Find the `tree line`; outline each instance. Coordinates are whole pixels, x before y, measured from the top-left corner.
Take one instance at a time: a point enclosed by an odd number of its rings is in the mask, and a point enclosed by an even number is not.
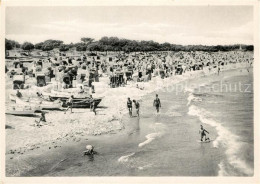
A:
[[[48,40],[39,43],[33,44],[29,42],[25,42],[22,44],[18,43],[17,41],[5,39],[5,50],[11,50],[16,48],[20,48],[26,51],[30,51],[34,49],[45,51],[50,51],[57,48],[62,52],[68,51],[73,48],[79,51],[99,51],[103,52],[112,51],[136,52],[159,51],[205,51],[209,52],[226,51],[231,51],[235,50],[240,49],[240,46],[243,50],[250,51],[254,51],[254,45],[241,45],[237,44],[233,45],[218,45],[214,46],[198,45],[186,45],[186,46],[168,43],[168,42],[163,43],[159,43],[154,41],[140,41],[125,39],[121,39],[117,37],[102,37],[100,40],[96,41],[93,38],[83,37],[80,42],[76,43],[64,44],[64,42],[60,40]]]

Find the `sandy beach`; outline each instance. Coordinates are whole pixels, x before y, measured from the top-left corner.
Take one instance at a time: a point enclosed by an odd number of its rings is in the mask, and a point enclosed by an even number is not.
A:
[[[97,110],[97,117],[89,109],[73,109],[73,113],[67,112],[65,115],[63,111],[49,111],[46,115],[47,122],[41,127],[33,126],[36,118],[26,117],[6,116],[6,124],[8,127],[6,130],[6,168],[7,176],[27,176],[47,175],[51,173],[54,175],[60,175],[56,172],[52,173],[55,169],[52,163],[65,162],[65,155],[73,155],[83,159],[82,154],[85,144],[96,144],[98,152],[105,154],[102,149],[98,149],[98,147],[107,144],[107,139],[112,140],[110,151],[117,145],[117,139],[125,139],[125,133],[131,133],[133,127],[131,118],[129,121],[126,105],[125,106],[127,97],[143,101],[143,99],[149,98],[151,100],[149,95],[154,95],[153,91],[158,91],[185,81],[212,75],[216,75],[216,71],[209,73],[205,68],[204,70],[187,72],[180,76],[175,76],[164,79],[157,77],[146,83],[139,83],[139,86],[144,86],[143,90],[138,89],[135,82],[130,83],[123,88],[109,88],[102,84],[102,80],[96,87],[96,91],[95,95],[104,97],[100,106]],[[199,175],[203,173],[203,175],[218,175],[218,158],[214,162],[215,166],[204,166],[205,170],[194,173],[180,171],[176,170],[174,175]],[[155,132],[139,143],[140,148],[147,144],[157,137],[162,135]],[[241,69],[246,67],[241,64],[233,65],[226,66],[225,70],[235,70],[240,71]],[[198,127],[194,123],[193,127],[187,128],[189,139],[194,139],[196,134],[189,131]],[[118,162],[123,162],[132,156],[133,152],[121,157]],[[178,112],[171,112],[170,108],[165,114],[169,114],[178,119]],[[209,128],[210,133],[216,137],[217,133],[213,126]],[[75,172],[71,172],[67,169],[66,172],[62,172],[61,175],[75,175]],[[216,153],[209,148],[206,159],[210,160],[211,152]],[[6,80],[6,96],[8,96],[8,90],[10,81]],[[149,167],[149,163],[147,166],[138,166],[139,170]],[[175,125],[174,128],[179,129],[183,126]],[[74,161],[70,161],[64,164],[68,166]],[[145,116],[145,110],[142,110],[142,116]],[[174,154],[179,156],[183,154],[179,152]],[[143,125],[146,130],[148,125]],[[181,140],[177,135],[176,140]],[[84,173],[78,172],[79,176]],[[208,170],[210,167],[214,171]],[[45,160],[41,163],[39,160]],[[209,164],[213,162],[204,162]],[[184,156],[181,160],[185,160]],[[167,176],[167,173],[162,174]],[[181,163],[174,163],[178,165]],[[86,175],[93,175],[90,173]],[[120,93],[120,96],[116,95]],[[173,107],[176,109],[179,107]],[[104,175],[110,175],[109,173]],[[124,175],[124,173],[118,175]]]

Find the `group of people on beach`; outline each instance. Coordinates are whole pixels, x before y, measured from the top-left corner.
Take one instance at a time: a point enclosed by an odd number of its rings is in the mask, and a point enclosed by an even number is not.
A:
[[[95,57],[82,58],[72,57],[66,59],[70,59],[72,64],[66,65],[66,66],[63,72],[66,73],[67,69],[72,66],[77,66],[76,79],[82,76],[82,72],[85,72],[86,76],[91,76],[91,71],[94,70],[99,74],[115,75],[122,72],[125,74],[129,66],[132,66],[133,73],[135,73],[140,81],[146,81],[141,79],[147,78],[149,80],[155,76],[160,76],[160,71],[164,71],[164,77],[174,75],[176,70],[181,67],[183,72],[195,70],[202,68],[208,68],[208,72],[215,72],[216,74],[220,74],[221,70],[227,66],[227,65],[243,63],[251,67],[254,58],[252,52],[235,51],[229,52],[207,52],[197,51],[195,52],[156,52],[121,54],[116,54],[112,56],[112,60],[107,60],[109,56],[101,56],[99,60]],[[127,107],[129,112],[129,116],[133,118],[133,105],[136,110],[136,113],[139,118],[140,114],[140,104],[139,100],[127,98]],[[69,110],[73,114],[73,104],[76,103],[72,94],[67,101],[67,107],[64,112],[65,115]],[[161,103],[157,93],[153,103],[157,113],[160,113]],[[91,94],[89,98],[90,105],[90,109],[95,115],[97,114],[95,101]],[[45,114],[42,114],[38,124],[47,120],[46,119]],[[21,98],[22,94],[17,90],[17,96]],[[84,93],[84,89],[81,86],[79,93]],[[204,138],[207,132],[204,129],[202,138]],[[144,89],[136,83],[136,87],[142,90]],[[54,64],[53,58],[47,62]],[[55,68],[61,68],[62,64],[60,66]],[[60,58],[61,62],[64,58]],[[93,85],[89,85],[91,88]]]
[[[203,126],[204,125],[200,125],[200,128],[199,133],[201,136],[200,141],[203,142],[203,141],[205,142],[210,141],[209,136],[208,138],[206,134],[210,134],[209,133]],[[156,96],[154,100],[153,105],[156,109],[156,112],[159,113],[159,109],[161,108],[161,104],[160,100],[158,96],[158,94],[156,94]],[[127,103],[127,107],[129,112],[129,116],[132,117],[133,117],[132,114],[132,102],[130,98],[128,96]],[[137,116],[139,117],[139,115],[140,105],[138,101],[134,100],[133,101],[135,105],[136,111]]]
[[[133,101],[129,98],[131,97],[128,97],[127,102],[127,107],[129,112],[129,116],[132,117],[133,117],[132,114],[132,106],[133,108],[132,103],[136,104],[135,105],[136,113],[139,118],[140,105],[138,101],[134,99]],[[159,113],[159,108],[161,108],[161,104],[160,100],[158,96],[158,94],[156,94],[156,96],[154,100],[153,105],[156,109],[157,113]]]
[[[66,101],[68,107],[67,108],[64,112],[65,115],[66,113],[70,108],[71,112],[72,113],[73,113],[72,108],[73,110],[73,103],[77,103],[75,102],[74,101],[74,97],[72,94],[69,99],[67,101],[67,103]],[[90,111],[93,111],[96,116],[96,107],[94,98],[93,98],[91,94],[89,97],[90,109]]]

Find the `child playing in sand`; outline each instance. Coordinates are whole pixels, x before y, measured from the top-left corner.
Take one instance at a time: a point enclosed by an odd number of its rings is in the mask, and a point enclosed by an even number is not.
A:
[[[206,129],[204,129],[202,125],[200,125],[201,127],[200,131],[199,129],[199,134],[201,134],[201,140],[202,142],[204,137],[205,137],[205,141],[210,140],[210,139],[206,137],[206,133],[210,134],[209,133]]]

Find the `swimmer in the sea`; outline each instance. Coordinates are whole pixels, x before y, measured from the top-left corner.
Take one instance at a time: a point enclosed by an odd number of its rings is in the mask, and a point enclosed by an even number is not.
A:
[[[200,127],[201,125],[201,130],[200,128],[199,132],[201,135],[201,140],[202,142],[204,137],[205,137],[205,141],[210,140],[210,139],[206,137],[206,133],[210,134],[209,133],[206,129],[205,130],[201,124]]]

